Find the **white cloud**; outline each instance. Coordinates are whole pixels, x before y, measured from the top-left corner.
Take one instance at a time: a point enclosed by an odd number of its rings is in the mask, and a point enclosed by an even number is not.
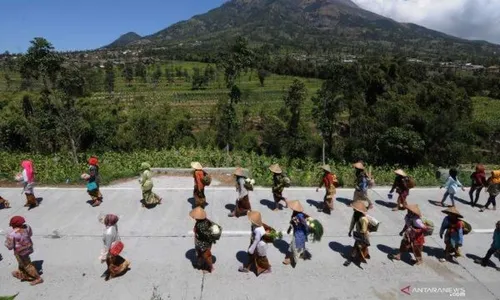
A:
[[[418,24],[428,28],[440,31],[456,36],[469,39],[480,39],[500,43],[500,0],[353,0],[356,4],[365,9],[390,18],[400,22],[405,22]]]

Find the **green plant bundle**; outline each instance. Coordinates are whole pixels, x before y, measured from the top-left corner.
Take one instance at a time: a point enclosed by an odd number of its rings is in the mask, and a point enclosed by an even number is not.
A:
[[[309,230],[309,234],[313,242],[317,242],[321,241],[324,231],[322,224],[317,220],[316,219],[308,218],[307,222],[309,227],[308,230]]]

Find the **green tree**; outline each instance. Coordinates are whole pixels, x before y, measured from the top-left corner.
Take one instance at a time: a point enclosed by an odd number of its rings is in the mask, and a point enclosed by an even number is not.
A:
[[[113,66],[112,62],[108,61],[105,64],[105,85],[107,89],[108,92],[111,93],[114,91],[115,77],[114,69]]]
[[[128,63],[126,63],[124,68],[123,71],[123,76],[129,87],[130,87],[132,82],[134,78],[134,70],[132,64]]]
[[[165,76],[168,84],[175,82],[174,70],[172,66],[170,65],[168,65],[165,69]]]
[[[147,81],[147,69],[145,65],[141,62],[140,61],[136,63],[135,70],[135,76],[141,78],[141,79],[145,84]]]
[[[285,109],[288,111],[286,149],[289,157],[294,158],[305,157],[307,150],[307,137],[304,125],[301,121],[301,114],[302,108],[307,96],[307,89],[305,85],[302,81],[295,79],[289,88],[287,93],[284,98]]]
[[[217,122],[217,135],[216,139],[219,147],[225,147],[229,151],[231,147],[234,143],[234,139],[237,133],[238,122],[237,117],[235,106],[241,99],[241,91],[238,87],[234,85],[231,90],[229,94],[229,102],[225,99],[219,102],[217,110],[218,121]]]
[[[11,91],[10,90],[12,86],[12,83],[13,81],[9,74],[6,71],[4,74],[5,84],[6,82],[6,87],[7,91]]]
[[[20,68],[21,78],[28,80],[33,79],[37,80],[41,79],[45,88],[49,88],[49,83],[56,84],[57,76],[61,69],[63,59],[59,54],[55,52],[54,48],[50,42],[43,38],[36,38],[31,41],[31,45],[28,49],[27,53],[21,58]]]
[[[156,69],[152,76],[152,81],[155,86],[155,88],[158,84],[162,76],[162,73],[161,68],[158,64],[156,67]]]
[[[419,134],[411,130],[399,127],[393,127],[388,129],[385,133],[381,135],[377,142],[377,153],[380,159],[379,162],[384,163],[395,164],[407,166],[414,166],[421,162],[425,156],[425,143],[422,139]]]

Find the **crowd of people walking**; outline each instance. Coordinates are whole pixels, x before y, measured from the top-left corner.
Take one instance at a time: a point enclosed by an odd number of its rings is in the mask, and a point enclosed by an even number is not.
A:
[[[233,174],[237,195],[234,210],[228,215],[235,218],[246,216],[250,223],[251,239],[247,249],[248,261],[237,270],[245,273],[253,270],[257,275],[272,273],[272,267],[267,257],[268,245],[280,237],[278,232],[272,227],[263,222],[261,213],[252,209],[250,195],[253,188],[253,181],[246,176],[243,168],[237,168]],[[269,167],[273,183],[271,190],[274,201],[274,211],[286,208],[290,209],[291,215],[287,233],[291,235],[289,247],[282,264],[295,266],[299,259],[309,260],[310,254],[306,246],[308,241],[315,240],[312,236],[319,236],[321,240],[322,225],[307,214],[299,200],[288,200],[283,194],[284,190],[291,185],[291,181],[280,165],[274,164]],[[394,183],[388,194],[388,198],[392,199],[395,191],[398,195],[393,211],[403,210],[407,212],[402,223],[403,227],[399,234],[402,238],[398,250],[390,256],[398,262],[404,253],[412,253],[415,258],[415,266],[424,263],[422,255],[426,236],[432,235],[434,227],[433,223],[422,215],[419,205],[408,203],[407,199],[411,190],[416,186],[414,179],[406,174],[403,169],[394,170]],[[368,194],[368,190],[375,184],[371,172],[367,172],[362,162],[353,163],[355,179],[355,188],[351,206],[353,212],[347,235],[354,238],[354,244],[344,265],[366,263],[370,258],[370,234],[378,230],[378,221],[368,213],[373,207],[373,203]],[[204,189],[211,184],[211,177],[198,161],[191,164],[194,186],[193,190],[194,206],[188,215],[195,221],[193,229],[196,258],[195,266],[205,273],[210,273],[215,271],[212,255],[212,247],[221,238],[222,228],[208,218],[205,208],[208,203]],[[459,188],[465,191],[463,184],[459,181],[457,169],[451,169],[445,184],[441,187],[446,189],[439,205],[447,208],[443,210],[444,216],[439,229],[439,236],[444,239],[445,247],[441,261],[454,260],[462,255],[461,248],[464,243],[464,236],[471,232],[471,228],[455,205],[456,194]],[[43,283],[42,279],[29,257],[33,252],[32,230],[22,216],[13,216],[9,224],[12,230],[6,237],[5,245],[7,249],[12,250],[18,263],[18,267],[11,275],[22,281],[30,281],[32,285]],[[101,263],[106,263],[105,281],[120,276],[129,270],[130,262],[120,255],[125,246],[120,238],[117,224],[120,218],[113,214],[99,215],[99,221],[104,225],[103,246],[100,257]],[[471,176],[470,203],[472,207],[478,206],[479,194],[484,188],[489,193],[488,201],[481,210],[496,209],[496,198],[500,191],[500,171],[493,171],[487,179],[484,166],[478,165]],[[335,209],[334,204],[339,180],[328,164],[321,167],[323,174],[316,190],[325,187],[325,195],[317,211],[329,214]],[[101,205],[104,198],[100,190],[99,158],[92,156],[88,161],[88,172],[80,176],[86,183],[87,190],[93,207]],[[39,204],[34,192],[36,174],[32,161],[21,161],[21,172],[14,177],[21,182],[26,199],[26,207],[33,208]],[[162,198],[153,192],[153,176],[150,163],[144,162],[140,165],[140,177],[139,182],[142,193],[142,207],[156,206],[162,203]],[[493,236],[493,242],[484,257],[476,263],[486,266],[492,255],[500,251],[500,221],[498,221]],[[10,202],[0,196],[0,208],[10,208]],[[452,205],[445,205],[449,196]]]

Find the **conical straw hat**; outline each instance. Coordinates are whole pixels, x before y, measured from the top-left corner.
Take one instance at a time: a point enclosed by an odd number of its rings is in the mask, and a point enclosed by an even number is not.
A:
[[[326,171],[330,173],[331,173],[331,169],[329,165],[323,165],[321,168]]]
[[[303,212],[304,210],[299,200],[295,200],[291,201],[286,201],[288,207],[294,211],[299,212]]]
[[[280,166],[278,165],[280,164],[274,164],[269,167],[269,169],[270,171],[276,174],[281,174],[282,172],[282,170]]]
[[[363,201],[357,200],[358,201],[354,201],[351,205],[351,207],[355,210],[364,214],[367,212],[367,209]]]
[[[406,206],[407,210],[412,212],[418,216],[420,217],[422,216],[419,206],[416,204],[409,204],[407,205]]]
[[[237,176],[246,177],[244,174],[244,172],[242,168],[238,167],[234,172],[233,175]]]
[[[203,169],[202,165],[198,162],[192,162],[191,165],[192,168],[196,170],[201,170]]]
[[[202,220],[206,219],[206,213],[203,208],[199,207],[194,208],[189,214],[189,216],[196,220]]]
[[[364,166],[362,162],[358,162],[354,164],[353,163],[353,167],[357,169],[364,170]]]
[[[394,173],[401,176],[405,177],[408,175],[401,169],[397,169],[399,170],[395,170]]]
[[[464,218],[463,217],[458,210],[454,207],[449,207],[451,208],[448,208],[444,210],[441,211],[446,214],[450,214],[455,215],[460,218]]]
[[[263,225],[261,214],[260,212],[256,211],[249,211],[247,214],[248,217],[251,223],[259,227]]]

